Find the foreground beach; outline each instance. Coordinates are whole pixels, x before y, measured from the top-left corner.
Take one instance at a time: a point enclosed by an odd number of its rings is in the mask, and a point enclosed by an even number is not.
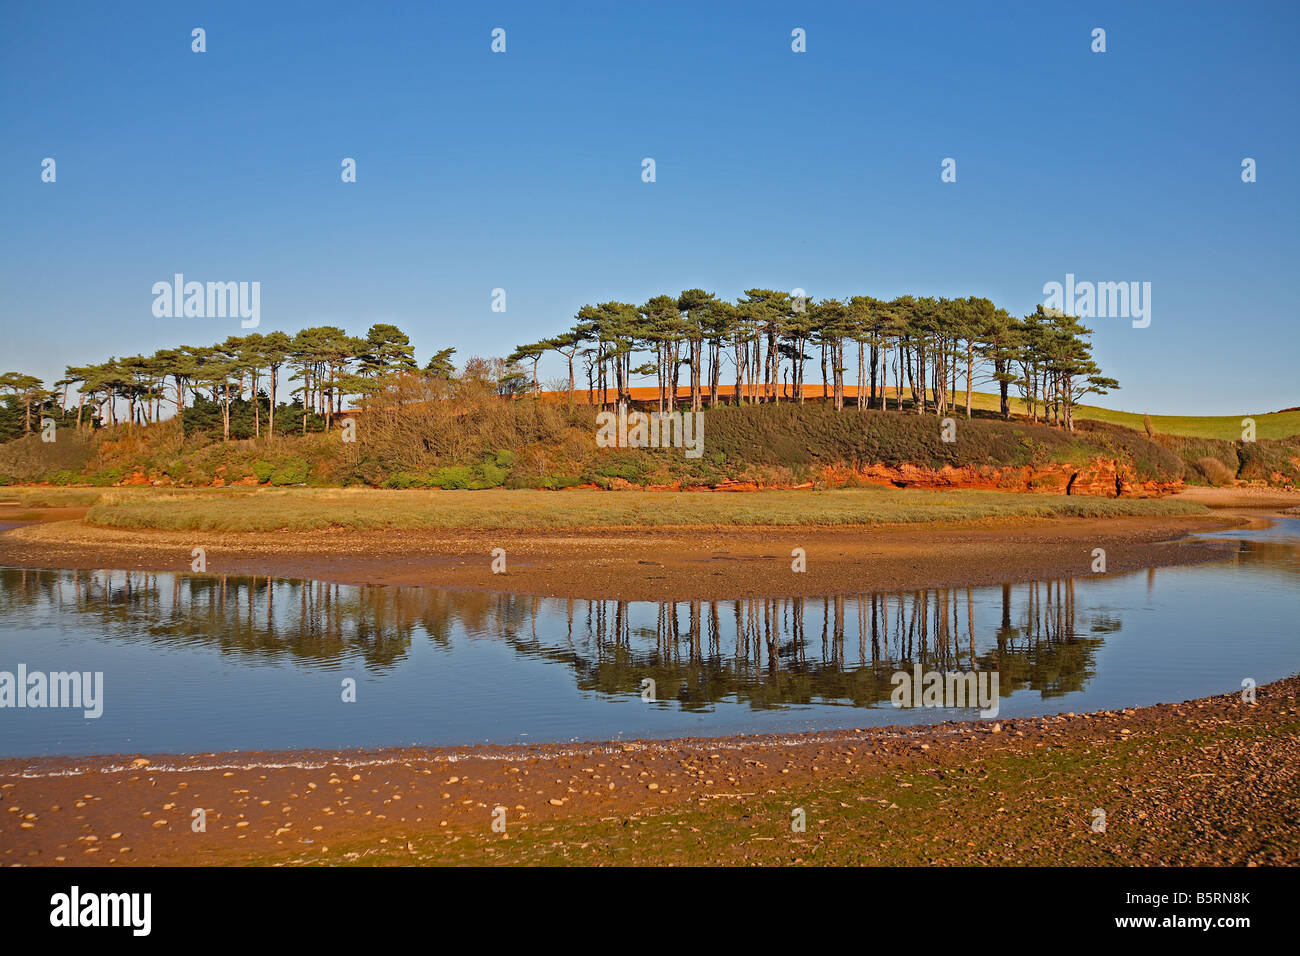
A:
[[[1255,705],[1235,693],[1193,701],[1093,714],[812,734],[544,746],[1,760],[0,837],[5,865],[602,864],[606,865],[759,864],[1279,865],[1300,863],[1300,677],[1260,687]],[[193,832],[197,807],[206,811],[206,832]],[[792,829],[793,812],[803,809],[806,831]]]

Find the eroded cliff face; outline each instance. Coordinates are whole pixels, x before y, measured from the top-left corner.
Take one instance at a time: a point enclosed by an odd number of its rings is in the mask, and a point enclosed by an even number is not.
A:
[[[747,492],[767,489],[778,490],[809,489],[817,487],[836,488],[875,484],[904,488],[939,489],[973,489],[1111,497],[1161,497],[1182,490],[1184,481],[1137,481],[1130,465],[1098,458],[1080,467],[1062,464],[1018,467],[945,467],[936,469],[912,465],[827,466],[821,469],[818,480],[799,483],[776,479],[723,481],[711,486],[682,483],[639,485],[620,479],[610,479],[606,486],[609,490],[630,489]],[[118,485],[170,486],[174,483],[166,475],[150,476],[138,471],[123,479]],[[252,476],[228,481],[220,474],[210,483],[214,488],[229,485],[258,485],[258,480]],[[575,487],[596,489],[603,486],[584,484]]]
[[[1137,481],[1131,466],[1106,459],[1097,459],[1079,467],[1061,464],[1021,467],[998,467],[990,466],[934,469],[910,465],[825,466],[821,471],[818,480],[799,483],[776,480],[747,480],[725,481],[712,486],[695,486],[678,482],[642,486],[620,479],[611,479],[606,486],[611,490],[641,488],[648,490],[741,491],[809,489],[816,487],[838,488],[874,484],[905,488],[938,489],[970,489],[1112,497],[1159,498],[1183,489],[1182,479],[1167,482]],[[602,486],[588,484],[577,487],[597,488]]]
[[[116,483],[116,486],[132,486],[149,485],[157,487],[169,487],[176,484],[167,474],[163,473],[150,474],[137,470]],[[215,469],[216,474],[207,486],[218,488],[231,485],[250,486],[256,486],[260,484],[259,480],[254,476],[250,475],[237,479],[228,479],[224,476],[227,470],[227,466],[221,466]],[[191,487],[200,487],[198,484]]]
[[[909,465],[893,466],[876,464],[857,467],[830,466],[824,469],[823,480],[828,487],[840,487],[856,484],[886,484],[898,487],[925,488],[958,488],[1114,497],[1160,497],[1182,490],[1183,481],[1138,481],[1130,465],[1106,459],[1095,459],[1082,466],[1063,464],[1017,467],[999,467],[989,466],[934,469]]]

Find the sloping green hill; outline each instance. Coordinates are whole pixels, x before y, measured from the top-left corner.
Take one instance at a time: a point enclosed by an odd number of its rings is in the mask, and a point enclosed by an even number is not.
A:
[[[1226,416],[1185,416],[1151,415],[1152,427],[1156,433],[1191,438],[1210,438],[1231,441],[1242,440],[1242,421],[1246,414]],[[1300,434],[1300,410],[1253,414],[1257,439],[1280,439]],[[1077,405],[1075,411],[1076,419],[1094,420],[1124,426],[1141,432],[1145,430],[1144,417],[1141,413],[1119,411],[1087,405]],[[973,396],[973,404],[976,409],[996,412],[999,406],[998,395],[976,392]],[[1024,414],[1026,409],[1022,399],[1011,398],[1012,414]]]

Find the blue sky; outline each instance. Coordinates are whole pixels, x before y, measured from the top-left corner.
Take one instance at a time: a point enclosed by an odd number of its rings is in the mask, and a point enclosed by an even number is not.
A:
[[[1135,330],[1126,319],[1091,319],[1098,362],[1124,386],[1100,404],[1165,414],[1236,414],[1299,405],[1296,270],[1300,256],[1296,105],[1300,98],[1300,6],[1294,3],[868,4],[217,4],[8,3],[0,14],[0,366],[56,379],[66,365],[241,334],[238,319],[156,319],[150,287],[180,271],[189,279],[262,283],[262,331],[336,323],[359,335],[373,322],[394,322],[410,334],[422,364],[439,347],[491,356],[567,328],[581,304],[702,287],[732,298],[751,286],[805,290],[813,296],[984,295],[1019,315],[1032,310],[1050,280],[1151,281],[1152,325]],[[341,158],[357,159],[357,183],[340,182]],[[1258,182],[1241,182],[1242,157],[1258,161]],[[58,182],[41,183],[42,158],[56,158]],[[207,30],[207,53],[190,52],[192,28]],[[507,53],[490,52],[492,28],[507,30]],[[1090,52],[1092,28],[1107,30],[1107,53]],[[944,157],[957,159],[957,183],[939,181]],[[807,53],[790,51],[792,28],[807,30]],[[656,159],[657,182],[641,182],[642,157]],[[507,290],[507,312],[490,310],[495,287]],[[553,356],[543,379],[563,371]]]

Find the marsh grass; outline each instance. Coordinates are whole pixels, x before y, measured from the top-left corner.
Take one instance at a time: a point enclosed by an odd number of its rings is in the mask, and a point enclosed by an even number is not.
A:
[[[0,502],[15,502],[23,508],[68,508],[89,507],[107,492],[101,488],[42,486],[31,487],[14,486],[0,488]],[[147,489],[120,489],[112,493],[126,495],[147,493]]]

